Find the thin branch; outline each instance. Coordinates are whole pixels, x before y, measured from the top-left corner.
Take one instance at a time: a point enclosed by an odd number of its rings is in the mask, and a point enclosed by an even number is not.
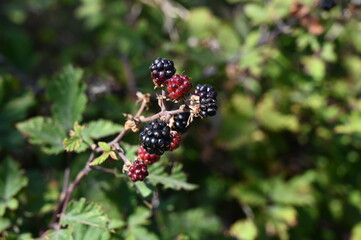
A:
[[[131,165],[131,163],[127,157],[121,152],[118,152],[118,154],[122,159],[125,163],[125,165]]]
[[[186,112],[187,112],[187,110],[181,109],[176,109],[178,110],[174,110],[168,111],[160,112],[152,116],[144,118],[145,117],[141,117],[140,120],[142,122],[147,122],[152,121],[161,117],[162,116],[174,115],[179,113]]]
[[[91,166],[91,169],[94,170],[103,172],[108,173],[115,175],[116,175],[116,171],[115,169],[105,168],[98,166]]]

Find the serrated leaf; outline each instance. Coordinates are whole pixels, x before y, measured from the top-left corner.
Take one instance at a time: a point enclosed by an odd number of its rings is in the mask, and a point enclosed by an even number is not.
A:
[[[73,238],[71,234],[71,231],[67,229],[61,229],[57,230],[52,230],[47,233],[48,239],[53,240],[73,240]]]
[[[23,170],[20,170],[19,166],[13,159],[7,158],[0,166],[0,216],[3,216],[6,208],[8,207],[15,210],[18,206],[18,201],[14,198],[21,189],[27,185],[28,179],[24,175]]]
[[[81,137],[77,136],[73,136],[70,138],[68,138],[64,140],[64,144],[65,150],[69,152],[73,151],[77,151],[80,148],[83,141]]]
[[[71,152],[69,151],[81,152],[85,151],[88,147],[83,141],[82,132],[84,128],[84,126],[79,125],[76,121],[72,130],[70,130],[70,138],[66,138],[63,143],[66,151]]]
[[[87,127],[83,130],[83,134],[84,138],[87,137],[94,139],[98,139],[101,138],[120,132],[123,128],[123,126],[118,124],[113,123],[113,122],[108,120],[100,119],[101,120],[93,121],[90,122],[84,125]]]
[[[98,142],[98,146],[104,150],[105,151],[110,151],[111,149],[109,145],[105,142]]]
[[[149,170],[150,173],[148,177],[147,177],[151,183],[155,185],[161,183],[159,184],[163,184],[165,188],[171,188],[177,190],[182,190],[180,189],[189,190],[193,190],[197,188],[197,185],[189,183],[186,182],[186,176],[182,170],[182,165],[178,164],[172,168],[171,174],[166,173],[164,167],[162,167],[158,164],[153,164],[151,168]]]
[[[74,201],[70,203],[66,212],[61,219],[61,225],[67,225],[72,226],[75,224],[82,224],[103,229],[105,230],[109,221],[108,217],[105,214],[99,205],[95,203],[90,202],[86,202],[85,198],[82,198],[78,201]]]
[[[73,228],[73,239],[76,240],[84,240],[88,239],[101,240],[106,240],[110,239],[111,236],[109,232],[105,231],[103,229],[82,224],[77,224],[71,228]]]
[[[46,153],[51,154],[56,154],[60,153],[64,151],[63,144],[63,140],[66,136],[65,131],[56,123],[50,118],[39,117],[35,117],[16,124],[17,129],[26,136],[30,137],[29,142],[36,145],[41,145],[41,149]]]
[[[98,165],[99,165],[105,161],[109,157],[110,153],[111,152],[103,152],[100,156],[93,160],[89,165],[93,166]]]
[[[82,114],[85,108],[86,103],[87,99],[85,93],[85,85],[80,81],[82,77],[83,71],[79,69],[76,69],[71,66],[67,66],[59,73],[55,76],[50,85],[47,94],[49,98],[53,104],[51,109],[54,119],[63,126],[65,130],[70,130],[75,122],[81,120]]]

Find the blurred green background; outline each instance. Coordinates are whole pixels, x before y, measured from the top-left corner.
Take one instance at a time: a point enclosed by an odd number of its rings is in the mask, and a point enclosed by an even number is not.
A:
[[[107,119],[119,124],[124,124],[123,113],[135,113],[135,91],[154,93],[148,65],[157,57],[173,59],[178,73],[184,73],[192,78],[193,85],[208,83],[214,85],[218,91],[219,112],[215,117],[193,123],[185,137],[181,149],[166,156],[166,161],[181,162],[188,182],[199,185],[197,189],[190,191],[156,188],[152,199],[159,202],[152,211],[147,208],[142,198],[127,178],[115,178],[105,173],[95,172],[86,177],[71,198],[76,199],[83,197],[100,204],[115,223],[111,239],[298,239],[361,239],[361,99],[361,26],[358,1],[339,1],[336,7],[327,12],[318,7],[318,1],[264,0],[163,0],[12,0],[0,2],[0,161],[0,192],[4,196],[12,191],[11,199],[0,198],[0,237],[7,239],[26,239],[39,236],[46,229],[62,188],[64,169],[70,165],[72,179],[84,164],[89,153],[48,155],[38,146],[30,145],[14,125],[38,115],[49,116],[51,103],[46,91],[52,80],[52,76],[69,64],[83,69],[88,101],[83,117],[84,121]],[[128,134],[124,141],[137,145],[137,134]],[[15,175],[14,180],[5,177],[12,168]],[[10,181],[17,189],[5,184]],[[150,109],[157,111],[155,103]]]

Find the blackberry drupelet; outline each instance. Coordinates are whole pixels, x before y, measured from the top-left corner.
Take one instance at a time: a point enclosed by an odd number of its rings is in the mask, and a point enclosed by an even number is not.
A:
[[[200,108],[200,113],[199,113],[201,117],[213,116],[216,115],[217,107],[217,93],[214,88],[214,87],[208,84],[203,84],[205,85],[198,85],[196,86],[195,95],[199,96]]]
[[[158,120],[154,120],[146,125],[144,129],[140,134],[140,140],[142,144],[142,147],[150,154],[162,155],[165,151],[169,150],[170,144],[172,140],[172,136],[170,132],[170,128],[167,126],[166,122]]]
[[[332,9],[332,8],[336,6],[336,1],[334,0],[320,0],[320,7],[324,10],[328,11]]]
[[[167,88],[166,88],[169,94],[169,97],[173,99],[177,99],[188,93],[189,91],[192,87],[192,85],[188,76],[176,74],[171,78],[167,80]]]
[[[186,132],[186,131],[188,127],[187,125],[189,117],[190,117],[190,112],[182,112],[184,113],[180,113],[173,116],[172,130],[182,133]]]
[[[172,141],[170,145],[170,149],[168,150],[172,151],[176,149],[180,146],[181,142],[181,134],[175,131],[173,131],[171,132],[172,136]]]
[[[138,149],[138,158],[144,162],[144,163],[148,165],[152,164],[160,159],[160,156],[155,154],[149,154],[141,145]]]
[[[148,170],[147,166],[141,161],[137,160],[133,162],[133,163],[130,167],[128,172],[128,176],[130,177],[133,182],[139,181],[143,181],[145,177],[147,177],[149,173],[148,174],[147,168]]]
[[[165,84],[165,81],[170,78],[175,74],[176,70],[174,66],[174,64],[172,60],[160,58],[158,58],[154,60],[154,61],[149,68],[150,68],[151,76],[155,85],[158,86]]]

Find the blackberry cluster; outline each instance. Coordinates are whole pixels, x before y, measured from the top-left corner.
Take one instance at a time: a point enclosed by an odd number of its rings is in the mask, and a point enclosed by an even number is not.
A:
[[[170,132],[170,128],[167,126],[166,122],[158,120],[154,120],[146,125],[144,129],[140,134],[140,140],[142,144],[142,147],[150,154],[162,155],[165,151],[169,150],[170,144],[172,140],[172,136]]]
[[[320,0],[320,7],[324,10],[328,11],[332,9],[332,8],[336,6],[336,1],[334,0]]]
[[[180,146],[181,140],[181,134],[175,131],[173,131],[171,132],[172,136],[172,142],[171,142],[169,151],[172,151],[176,149]]]
[[[188,76],[176,74],[171,78],[167,80],[167,88],[166,88],[169,94],[169,97],[173,99],[177,99],[186,94],[187,94],[192,87],[192,85]]]
[[[152,164],[160,159],[160,156],[155,154],[149,154],[141,145],[138,149],[137,154],[138,152],[138,159],[142,160],[146,165],[148,165]]]
[[[153,81],[156,86],[160,86],[164,84],[166,80],[170,78],[175,74],[176,70],[174,66],[174,64],[172,60],[161,58],[157,58],[151,65],[150,67],[151,77]]]
[[[187,123],[188,125],[188,120],[190,116],[190,112],[182,112],[184,113],[180,113],[173,116],[173,122],[172,127],[171,129],[178,132],[182,133],[186,132],[187,128],[188,128]]]
[[[208,84],[203,84],[205,85],[198,85],[196,86],[195,95],[199,96],[200,106],[200,113],[199,113],[201,117],[213,116],[216,115],[217,109],[217,93],[214,88],[214,87]]]
[[[195,117],[202,117],[215,116],[217,109],[217,94],[215,90],[212,86],[207,84],[203,85],[197,85],[195,92],[192,96],[187,95],[192,87],[189,76],[183,75],[175,74],[176,70],[172,61],[168,59],[158,58],[150,66],[151,77],[156,87],[165,87],[168,93],[166,97],[163,90],[162,95],[158,98],[159,104],[162,109],[158,116],[167,120],[167,122],[158,119],[146,124],[139,137],[141,144],[138,149],[137,154],[137,158],[129,169],[128,175],[133,182],[141,181],[148,176],[147,165],[157,162],[165,151],[173,151],[179,147],[182,139],[181,134],[186,132],[189,122]],[[177,99],[173,102],[173,106],[176,102],[179,106],[179,112],[175,109],[169,111],[163,101],[170,101],[170,99]],[[171,116],[175,111],[180,113]],[[183,112],[184,110],[190,112]]]
[[[138,160],[137,160],[133,162],[133,163],[130,167],[128,172],[128,176],[130,177],[133,182],[139,181],[143,181],[148,175],[149,174],[147,170],[148,169],[146,165],[142,162]]]

